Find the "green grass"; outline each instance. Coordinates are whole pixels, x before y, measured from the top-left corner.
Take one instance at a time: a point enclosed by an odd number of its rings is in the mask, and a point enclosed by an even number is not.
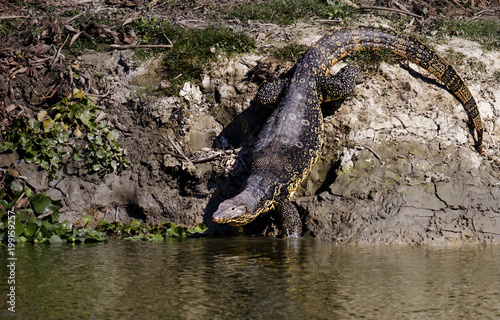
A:
[[[309,47],[305,45],[298,44],[294,42],[290,43],[289,43],[284,46],[280,48],[272,49],[270,53],[275,58],[281,63],[284,61],[295,61],[299,59],[308,49]]]
[[[432,25],[431,30],[438,31],[438,35],[442,35],[450,37],[455,36],[462,37],[470,40],[479,42],[485,50],[495,50],[500,48],[500,22],[493,20],[460,21],[450,20],[443,20],[443,22]]]
[[[7,20],[2,20],[4,21],[0,21],[0,36],[3,38],[9,35],[13,32],[15,31],[15,30],[11,23]]]
[[[289,25],[301,21],[306,21],[314,18],[321,19],[344,19],[353,16],[356,10],[340,1],[324,0],[267,0],[261,1],[249,1],[242,4],[238,4],[232,7],[225,17],[227,19],[238,19],[245,22],[249,20],[265,23],[273,23],[281,25]]]
[[[133,23],[133,28],[140,39],[140,43],[156,44],[155,43],[169,44],[170,41],[174,46],[170,49],[162,49],[165,56],[163,63],[163,72],[166,80],[170,83],[170,87],[165,90],[167,94],[173,94],[178,92],[178,87],[187,81],[199,81],[202,73],[208,68],[210,63],[218,58],[218,56],[224,56],[229,57],[235,54],[247,52],[255,48],[255,40],[243,32],[236,32],[223,25],[217,26],[211,26],[201,29],[196,28],[190,29],[185,29],[153,18],[149,20],[139,20]],[[138,55],[145,55],[152,51],[137,51]]]
[[[200,28],[185,29],[171,24],[156,17],[134,20],[129,26],[133,29],[138,39],[138,44],[172,44],[173,48],[145,49],[135,49],[136,58],[143,59],[161,52],[165,55],[162,72],[166,81],[170,82],[170,87],[162,90],[168,94],[176,94],[180,85],[187,81],[196,81],[200,79],[200,75],[206,70],[209,64],[219,56],[230,56],[237,53],[247,52],[255,48],[255,40],[243,32],[236,32],[223,25]],[[109,51],[110,40],[96,39],[91,39],[81,36],[71,47],[65,50],[71,55],[77,55],[87,49],[99,51]],[[95,17],[79,17],[77,21],[80,24],[86,24],[92,21],[110,26],[121,35],[122,31],[117,21],[112,21]]]

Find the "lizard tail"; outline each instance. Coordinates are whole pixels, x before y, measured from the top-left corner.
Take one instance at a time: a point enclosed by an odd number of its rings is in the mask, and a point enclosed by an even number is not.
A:
[[[363,27],[357,28],[346,28],[327,35],[315,45],[316,49],[313,54],[319,54],[325,58],[326,64],[321,67],[321,71],[326,75],[334,64],[349,54],[356,51],[371,51],[387,49],[400,56],[424,68],[430,72],[443,82],[446,86],[461,102],[472,120],[477,133],[476,149],[482,155],[483,127],[480,114],[475,100],[467,86],[452,66],[431,49],[413,38],[405,35],[401,35],[389,30],[379,28]]]

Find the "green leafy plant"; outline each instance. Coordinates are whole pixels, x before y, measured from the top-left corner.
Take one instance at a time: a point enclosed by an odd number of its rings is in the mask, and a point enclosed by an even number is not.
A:
[[[130,164],[125,159],[125,151],[117,144],[118,132],[107,127],[107,120],[99,120],[100,110],[81,90],[75,89],[73,94],[59,102],[48,112],[44,110],[40,111],[36,117],[27,120],[21,119],[14,120],[12,127],[2,133],[3,142],[0,146],[0,153],[10,150],[15,150],[29,163],[40,164],[41,168],[47,170],[53,178],[72,154],[74,160],[85,161],[90,172],[96,172],[104,174],[116,171],[120,172]]]
[[[5,241],[9,230],[9,219],[14,218],[15,241],[19,243],[42,243],[59,244],[65,242],[76,243],[74,242],[105,241],[105,233],[89,228],[75,228],[68,221],[59,222],[59,211],[62,207],[62,203],[51,199],[48,195],[41,193],[34,194],[30,187],[17,178],[13,178],[14,174],[8,174],[6,186],[0,190],[0,212],[1,216],[0,225],[0,241]]]
[[[14,225],[15,239],[16,243],[29,243],[38,244],[47,243],[52,244],[98,242],[104,241],[113,235],[123,239],[134,241],[140,240],[155,241],[162,241],[168,237],[190,237],[199,236],[207,232],[207,228],[204,224],[200,224],[194,229],[179,226],[174,223],[160,223],[147,227],[142,221],[135,219],[124,225],[119,222],[110,223],[104,219],[98,222],[96,229],[88,227],[92,219],[90,216],[82,217],[81,227],[73,226],[69,221],[59,222],[59,211],[62,207],[62,203],[51,199],[48,195],[41,193],[34,194],[32,189],[17,177],[18,173],[11,169],[10,172],[3,172],[5,176],[2,180],[6,185],[0,190],[0,244],[7,241],[11,216],[15,218]]]
[[[200,235],[206,233],[208,229],[205,224],[201,223],[193,229],[179,226],[174,223],[168,223],[164,222],[149,226],[150,227],[145,226],[143,222],[134,218],[131,222],[124,225],[118,222],[110,223],[105,220],[101,220],[98,224],[96,229],[110,234],[114,234],[124,239],[132,241],[144,240],[149,241],[162,241],[166,238],[171,237],[191,237]]]

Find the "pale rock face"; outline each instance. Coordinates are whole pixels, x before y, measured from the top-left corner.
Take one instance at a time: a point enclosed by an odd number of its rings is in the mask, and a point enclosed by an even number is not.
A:
[[[203,95],[199,87],[195,85],[193,85],[189,82],[186,82],[181,90],[180,89],[179,95],[185,98],[189,103],[198,105],[202,103],[203,97]]]

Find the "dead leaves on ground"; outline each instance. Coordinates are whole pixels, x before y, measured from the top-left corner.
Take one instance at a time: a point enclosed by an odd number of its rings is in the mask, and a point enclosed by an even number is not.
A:
[[[7,127],[17,117],[28,117],[42,108],[48,107],[57,99],[68,95],[74,85],[73,81],[78,68],[68,62],[62,49],[70,47],[83,38],[95,42],[98,38],[111,45],[133,45],[137,43],[137,38],[132,28],[126,25],[141,17],[137,14],[132,14],[124,22],[120,32],[116,31],[114,27],[92,21],[76,24],[77,19],[86,12],[82,12],[70,19],[34,16],[24,17],[2,21],[2,23],[8,23],[13,31],[0,44],[0,107],[0,129]],[[81,80],[83,75],[79,75]]]

